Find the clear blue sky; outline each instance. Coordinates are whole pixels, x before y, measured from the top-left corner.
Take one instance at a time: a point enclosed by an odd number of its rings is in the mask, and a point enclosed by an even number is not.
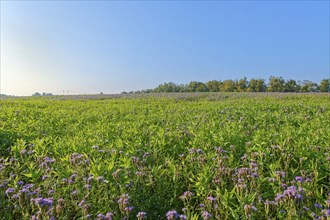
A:
[[[30,95],[37,91],[61,94],[64,89],[72,94],[109,93],[152,88],[163,82],[187,83],[193,80],[205,82],[212,80],[238,79],[243,77],[268,79],[270,75],[281,76],[287,79],[301,80],[305,79],[317,82],[329,77],[329,1],[190,1],[124,2],[116,1],[1,1],[1,93],[16,95]]]

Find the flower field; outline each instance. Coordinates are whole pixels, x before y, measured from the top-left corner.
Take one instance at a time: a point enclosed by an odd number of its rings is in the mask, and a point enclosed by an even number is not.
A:
[[[326,219],[330,218],[330,98],[328,94],[285,94],[209,93],[211,94],[127,96],[110,97],[104,96],[89,98],[84,97],[20,98],[0,101],[0,219],[169,219]]]

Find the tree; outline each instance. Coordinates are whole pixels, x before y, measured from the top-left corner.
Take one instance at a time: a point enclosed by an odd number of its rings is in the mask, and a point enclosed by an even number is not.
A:
[[[169,83],[165,83],[161,84],[153,90],[156,92],[179,92],[179,88],[178,85],[174,84],[176,83],[170,82]]]
[[[36,93],[32,94],[32,96],[40,96],[42,95],[38,92],[34,92]]]
[[[251,79],[249,83],[249,85],[247,91],[252,92],[265,92],[266,90],[265,80],[263,79]]]
[[[207,86],[205,85],[207,84],[202,83],[198,83],[196,90],[196,92],[208,92],[209,91]]]
[[[277,77],[271,76],[269,80],[269,82],[268,86],[267,91],[272,92],[282,92],[284,88],[284,86],[285,80],[281,77]]]
[[[285,82],[283,91],[286,92],[299,92],[300,88],[300,86],[295,82],[297,81],[290,79],[292,80],[287,80],[289,81]]]
[[[227,80],[223,81],[221,88],[221,91],[228,92],[232,92],[237,91],[237,87],[236,83],[232,80]]]
[[[300,92],[316,92],[317,90],[317,86],[318,88],[317,84],[311,81],[307,80],[302,80],[304,81],[300,82],[301,85]]]
[[[248,83],[247,79],[245,76],[244,78],[239,80],[236,84],[237,84],[237,91],[239,92],[243,92],[247,91]]]
[[[212,81],[208,81],[206,84],[206,87],[207,85],[209,91],[212,92],[219,92],[220,90],[221,82],[216,80],[210,80]]]
[[[330,92],[330,79],[323,79],[320,84],[320,92]]]
[[[207,92],[208,90],[207,86],[204,83],[195,81],[191,81],[188,86],[188,91],[191,92]]]

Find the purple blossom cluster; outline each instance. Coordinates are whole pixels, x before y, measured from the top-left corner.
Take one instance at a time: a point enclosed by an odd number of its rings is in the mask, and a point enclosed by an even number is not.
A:
[[[181,201],[182,200],[186,200],[191,198],[194,194],[193,193],[189,191],[185,191],[183,194],[183,195],[180,196]]]
[[[167,219],[169,220],[173,220],[177,218],[179,216],[176,210],[171,210],[167,212],[166,215]]]
[[[40,163],[39,167],[44,168],[49,168],[49,166],[55,162],[55,161],[56,160],[51,158],[47,156],[41,159],[41,163]]]
[[[32,202],[37,205],[46,206],[51,207],[53,205],[54,199],[52,198],[33,198],[35,199],[31,199],[31,203]]]
[[[128,194],[124,194],[120,196],[117,202],[118,202],[120,211],[124,214],[124,215],[129,216],[129,215],[132,211],[134,208],[134,207],[129,205],[130,196]]]
[[[102,213],[97,214],[97,219],[100,220],[113,220],[114,218],[114,214],[112,212],[108,212],[108,213],[105,214],[107,215],[100,214]]]
[[[202,212],[202,218],[205,220],[210,219],[212,216],[210,213],[204,210]]]
[[[146,218],[147,214],[146,212],[138,212],[137,216],[135,216],[139,219],[137,220],[142,220]]]

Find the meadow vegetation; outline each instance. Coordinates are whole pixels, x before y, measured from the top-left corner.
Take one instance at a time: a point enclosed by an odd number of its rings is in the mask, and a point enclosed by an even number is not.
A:
[[[200,94],[128,96],[110,97],[106,96],[84,97],[34,97],[22,99],[8,99],[0,101],[0,219],[196,219],[330,219],[330,213],[330,134],[330,98],[328,94],[216,93]]]

